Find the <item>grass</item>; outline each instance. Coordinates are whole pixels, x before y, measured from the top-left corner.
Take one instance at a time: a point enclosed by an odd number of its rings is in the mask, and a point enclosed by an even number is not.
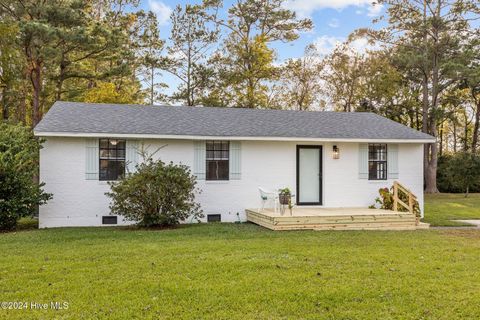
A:
[[[103,318],[122,319],[403,319],[474,319],[480,314],[480,258],[480,232],[476,230],[432,230],[405,232],[372,231],[326,232],[305,231],[273,232],[251,224],[199,224],[164,230],[142,230],[115,228],[69,228],[23,231],[0,234],[0,301],[20,301],[46,303],[53,301],[70,303],[68,310],[0,310],[0,319],[98,319]]]
[[[425,222],[429,223],[433,226],[455,226],[468,225],[468,224],[451,221],[452,220],[457,220],[480,219],[480,193],[470,194],[466,199],[463,194],[447,194],[444,193],[440,194],[425,194]]]

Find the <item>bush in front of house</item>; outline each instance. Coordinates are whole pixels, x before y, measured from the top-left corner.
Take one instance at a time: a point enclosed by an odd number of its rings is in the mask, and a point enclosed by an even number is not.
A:
[[[147,227],[158,226],[168,226],[176,224],[189,218],[197,220],[203,216],[200,205],[195,202],[196,178],[192,175],[188,166],[170,163],[166,164],[160,160],[154,160],[147,158],[144,162],[136,166],[136,172],[127,174],[125,178],[117,182],[110,183],[111,191],[105,194],[111,198],[110,210],[112,214],[120,215],[130,221],[136,221],[139,225]]]
[[[52,198],[52,195],[44,192],[42,188],[45,185],[42,183],[38,184],[34,179],[38,174],[38,167],[39,151],[41,147],[41,142],[33,136],[32,131],[28,128],[18,125],[14,125],[6,123],[0,123],[0,230],[13,230],[17,225],[17,221],[22,217],[31,216],[35,213],[37,205],[42,205]]]
[[[370,205],[369,208],[373,209],[377,208],[377,205],[380,209],[389,210],[394,210],[394,195],[393,186],[389,188],[380,188],[378,191],[380,196],[375,199],[375,204]],[[398,194],[399,199],[408,205],[408,195],[403,192],[399,191]],[[420,209],[418,201],[414,201],[413,208],[414,213],[416,216],[420,216]],[[408,210],[399,204],[396,209],[401,212],[407,212]]]

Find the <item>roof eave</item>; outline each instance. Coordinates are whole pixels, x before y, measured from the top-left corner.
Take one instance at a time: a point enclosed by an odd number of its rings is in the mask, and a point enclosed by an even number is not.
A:
[[[34,135],[40,137],[71,137],[94,138],[119,138],[142,139],[166,139],[189,140],[234,140],[267,141],[300,141],[323,142],[369,142],[373,141],[378,142],[403,143],[432,143],[436,142],[436,138],[402,139],[392,139],[356,138],[322,138],[300,137],[285,137],[263,136],[211,136],[189,135],[171,135],[149,134],[105,133],[64,132],[56,132],[34,131]]]

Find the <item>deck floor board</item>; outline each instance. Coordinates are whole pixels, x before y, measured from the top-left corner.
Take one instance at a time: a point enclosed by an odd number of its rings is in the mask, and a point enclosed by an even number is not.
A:
[[[295,207],[291,212],[287,209],[282,216],[281,212],[276,212],[272,209],[246,209],[247,220],[272,230],[373,230],[416,230],[416,219],[414,215],[407,212],[397,212],[386,210],[362,208],[339,208]]]

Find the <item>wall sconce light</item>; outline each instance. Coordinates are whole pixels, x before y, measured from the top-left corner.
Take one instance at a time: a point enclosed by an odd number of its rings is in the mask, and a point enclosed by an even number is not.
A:
[[[340,155],[339,157],[339,149],[336,144],[335,146],[334,144],[333,149],[333,159],[339,159]]]

